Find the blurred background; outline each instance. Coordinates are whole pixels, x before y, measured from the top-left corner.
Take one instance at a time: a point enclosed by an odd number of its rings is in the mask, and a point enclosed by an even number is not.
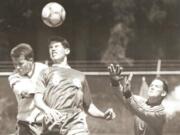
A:
[[[180,34],[180,21],[179,12],[180,0],[153,0],[149,1],[145,0],[77,0],[74,1],[70,0],[55,0],[64,6],[67,14],[66,19],[62,26],[55,28],[48,28],[41,20],[41,11],[44,5],[53,0],[7,0],[0,2],[0,43],[1,59],[6,60],[8,59],[6,54],[8,50],[20,42],[27,42],[31,44],[36,51],[36,59],[41,60],[48,59],[47,50],[47,39],[50,35],[57,34],[66,37],[70,43],[73,51],[70,56],[70,60],[98,60],[102,61],[109,60],[117,60],[126,59],[127,61],[141,59],[155,59],[159,58],[164,59],[179,59],[180,43],[179,32]]]
[[[35,51],[35,60],[44,62],[49,60],[47,42],[48,37],[52,35],[60,35],[66,38],[71,43],[71,53],[69,57],[71,66],[84,72],[87,74],[88,79],[95,102],[102,110],[112,106],[117,113],[117,119],[111,122],[105,122],[101,120],[93,119],[88,117],[89,126],[92,134],[97,135],[103,134],[110,135],[129,135],[133,134],[133,117],[121,104],[115,94],[111,90],[106,70],[107,63],[120,63],[124,68],[125,72],[133,71],[137,73],[133,80],[134,92],[138,94],[142,81],[142,76],[146,76],[148,84],[155,75],[156,77],[157,72],[164,71],[163,75],[169,82],[171,90],[176,86],[180,84],[180,59],[180,19],[179,14],[180,0],[97,0],[54,0],[62,5],[66,11],[66,20],[60,27],[54,28],[47,27],[41,20],[41,11],[44,5],[53,0],[6,0],[7,1],[0,1],[0,87],[0,134],[3,135],[11,133],[15,130],[16,104],[15,97],[8,84],[7,77],[13,69],[9,54],[10,49],[21,42],[30,43]],[[176,135],[180,133],[180,115],[178,115],[168,122],[165,129],[165,135]]]

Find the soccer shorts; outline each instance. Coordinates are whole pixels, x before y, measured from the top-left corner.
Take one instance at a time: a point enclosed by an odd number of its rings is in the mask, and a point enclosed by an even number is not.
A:
[[[16,135],[41,135],[42,131],[42,124],[38,123],[31,123],[24,121],[18,121],[17,124],[17,128]]]

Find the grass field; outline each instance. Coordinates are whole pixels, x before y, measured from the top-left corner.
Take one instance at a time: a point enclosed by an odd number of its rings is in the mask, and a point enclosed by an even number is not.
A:
[[[110,85],[109,84],[109,80],[107,76],[88,76],[88,79],[91,90],[92,96],[94,102],[101,110],[105,110],[109,107],[115,108],[114,109],[117,115],[116,119],[112,121],[107,121],[99,119],[88,117],[88,123],[90,131],[92,135],[133,135],[133,117],[121,104],[118,98],[111,89]],[[15,131],[15,124],[16,118],[15,120],[17,109],[17,104],[15,98],[15,97],[7,82],[7,78],[6,76],[4,77],[0,77],[0,111],[0,135],[7,135],[12,132]],[[180,115],[178,115],[175,117],[166,124],[164,131],[164,135],[179,135],[180,133]],[[173,89],[173,87],[180,84],[180,76],[173,76],[169,75],[167,76],[163,76],[169,81],[170,87],[170,89]],[[133,84],[132,83],[133,92],[137,94],[139,90],[141,83],[141,77],[143,76],[135,76],[132,82]],[[147,82],[151,82],[149,81],[155,76],[147,76]]]

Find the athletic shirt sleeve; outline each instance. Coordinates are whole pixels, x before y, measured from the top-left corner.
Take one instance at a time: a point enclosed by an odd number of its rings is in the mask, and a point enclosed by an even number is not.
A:
[[[145,121],[152,126],[162,125],[160,124],[163,123],[165,119],[166,114],[165,113],[164,109],[161,105],[154,107],[148,107],[146,103],[140,99],[139,98],[138,96],[133,96],[129,98],[127,104],[131,112],[132,112],[138,116],[140,118]]]
[[[89,86],[87,80],[85,76],[84,78],[83,91],[83,105],[85,109],[88,109],[92,101],[92,99]]]
[[[47,82],[46,84],[47,73],[47,69],[45,69],[41,71],[38,77],[36,84],[35,93],[42,93],[43,94],[46,88]]]
[[[8,78],[10,86],[14,92],[14,93],[18,95],[24,93],[24,92],[29,94],[33,94],[35,93],[34,90],[35,92],[35,87],[31,80],[27,77],[23,76],[21,76],[15,73],[15,74],[10,75]]]
[[[20,77],[17,77],[19,76],[14,73],[8,77],[8,81],[11,88],[13,89],[14,85],[18,82],[20,81]]]

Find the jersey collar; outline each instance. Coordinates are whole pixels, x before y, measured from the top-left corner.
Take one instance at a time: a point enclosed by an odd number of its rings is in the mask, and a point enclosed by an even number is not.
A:
[[[33,76],[35,69],[35,63],[33,63],[31,71],[26,75],[31,78]]]
[[[54,64],[51,66],[55,67],[68,68],[72,68],[67,64]]]

